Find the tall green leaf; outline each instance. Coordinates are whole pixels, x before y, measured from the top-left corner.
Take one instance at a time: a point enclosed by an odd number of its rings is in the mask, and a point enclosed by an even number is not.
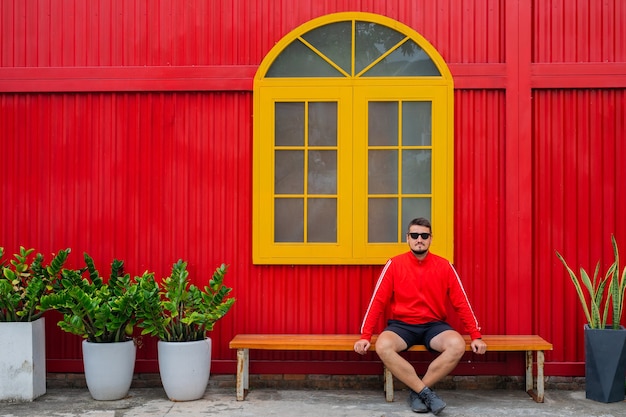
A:
[[[603,329],[607,327],[609,313],[613,314],[611,327],[615,330],[619,328],[623,311],[624,294],[626,287],[626,267],[620,277],[619,268],[619,254],[615,237],[611,235],[614,256],[614,260],[607,270],[603,278],[599,279],[600,261],[596,265],[592,280],[585,269],[581,267],[579,276],[571,269],[561,254],[557,250],[556,255],[565,267],[574,286],[589,326],[594,329]]]

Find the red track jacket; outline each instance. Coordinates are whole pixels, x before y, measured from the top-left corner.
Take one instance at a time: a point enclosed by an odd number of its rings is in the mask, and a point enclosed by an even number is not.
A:
[[[391,302],[392,318],[410,324],[422,324],[435,321],[446,321],[447,317],[446,307],[448,297],[459,316],[467,332],[473,340],[481,337],[480,328],[459,277],[451,263],[445,259],[429,252],[423,261],[419,261],[411,251],[391,258],[384,267],[379,277],[361,327],[361,338],[371,340],[374,329],[386,306]]]

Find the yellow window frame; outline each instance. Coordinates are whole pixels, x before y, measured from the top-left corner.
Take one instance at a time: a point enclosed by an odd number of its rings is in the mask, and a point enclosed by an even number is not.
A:
[[[452,236],[453,210],[453,188],[449,185],[453,183],[453,147],[446,145],[443,139],[448,137],[446,118],[448,104],[446,98],[445,90],[438,86],[422,86],[392,85],[378,86],[374,85],[354,90],[354,161],[354,178],[355,202],[354,219],[361,223],[354,228],[354,251],[365,260],[383,264],[390,257],[408,249],[405,239],[407,224],[398,224],[399,244],[381,243],[368,243],[367,230],[367,175],[363,175],[360,182],[357,176],[359,172],[368,173],[367,140],[367,106],[370,101],[430,101],[432,105],[432,135],[433,141],[430,146],[413,147],[419,149],[427,149],[432,151],[432,175],[431,193],[422,196],[431,198],[431,221],[434,236],[431,247],[433,251],[449,259],[453,258]],[[401,206],[396,214],[401,219]],[[402,181],[402,174],[398,171],[398,179]],[[399,150],[406,149],[406,146],[397,146]],[[399,192],[395,197],[402,198],[403,194]]]
[[[276,148],[271,142],[255,148],[255,171],[254,186],[255,192],[254,219],[254,228],[257,232],[254,237],[255,259],[264,259],[270,263],[329,263],[341,263],[351,255],[352,237],[348,228],[338,228],[337,243],[282,243],[274,242],[273,206],[274,202],[274,152]],[[338,105],[337,167],[337,209],[338,219],[349,217],[352,206],[350,184],[345,175],[351,171],[350,153],[341,150],[352,145],[345,140],[350,137],[349,124],[345,122],[349,118],[352,111],[351,100],[351,89],[344,87],[312,86],[295,89],[280,87],[261,92],[259,101],[266,114],[259,122],[259,128],[265,137],[273,139],[275,118],[273,110],[276,102],[307,102],[336,101]]]
[[[257,72],[254,85],[253,200],[253,263],[258,264],[382,264],[390,257],[407,250],[404,234],[407,225],[401,224],[398,232],[400,236],[398,243],[367,243],[367,106],[369,101],[394,101],[427,100],[432,102],[432,194],[431,219],[434,235],[432,251],[453,260],[454,213],[453,132],[453,81],[448,68],[436,49],[414,30],[394,20],[370,13],[349,12],[329,15],[312,20],[295,29],[277,43],[264,59]],[[337,170],[337,243],[294,243],[274,242],[274,104],[279,101],[309,102],[314,101],[338,101]],[[414,41],[427,53],[440,71],[441,76],[416,77],[362,77],[353,73],[343,78],[269,78],[265,76],[271,64],[290,43],[312,29],[331,23],[348,20],[373,22],[395,29]],[[332,66],[337,66],[324,57]]]

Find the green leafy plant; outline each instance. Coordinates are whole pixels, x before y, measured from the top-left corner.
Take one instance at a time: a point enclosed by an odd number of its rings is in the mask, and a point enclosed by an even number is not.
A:
[[[157,283],[152,274],[145,274],[137,279],[139,294],[137,308],[138,326],[143,328],[142,334],[149,334],[157,337],[163,341],[173,342],[196,341],[206,339],[206,332],[213,330],[214,324],[227,313],[235,302],[235,298],[226,298],[232,289],[223,284],[224,278],[227,271],[227,265],[223,264],[216,269],[206,286],[202,290],[189,282],[189,273],[187,269],[187,263],[180,260],[173,265],[171,275],[163,279],[161,283]]]
[[[0,262],[1,271],[0,280],[0,322],[30,322],[39,318],[45,313],[46,309],[40,307],[40,301],[43,296],[51,291],[53,283],[59,278],[63,266],[70,252],[69,248],[61,251],[54,257],[49,265],[44,265],[44,256],[38,252],[31,261],[34,248],[28,249],[21,247],[19,253],[13,255],[15,259],[8,262]],[[5,250],[0,247],[0,259],[1,261]]]
[[[114,260],[111,265],[111,274],[106,284],[97,270],[91,257],[85,252],[84,259],[87,267],[77,270],[63,270],[61,278],[55,287],[53,293],[42,297],[41,304],[43,308],[56,310],[63,314],[63,319],[57,323],[62,330],[86,338],[89,342],[102,343],[119,342],[128,340],[133,332],[133,327],[136,323],[135,306],[137,302],[138,291],[136,283],[132,280],[129,274],[124,274],[123,261]],[[87,277],[82,276],[87,272]]]
[[[576,290],[590,328],[595,329],[603,329],[607,327],[607,321],[610,311],[612,315],[612,329],[619,329],[623,313],[624,295],[626,288],[626,266],[620,276],[618,247],[614,236],[611,237],[614,255],[614,261],[610,266],[603,278],[599,278],[600,261],[596,265],[593,277],[590,277],[586,270],[580,267],[580,277],[570,268],[560,253],[557,250],[556,255],[566,268]]]

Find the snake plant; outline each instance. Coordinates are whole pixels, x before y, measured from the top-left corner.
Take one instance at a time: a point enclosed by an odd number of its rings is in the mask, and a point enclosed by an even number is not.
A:
[[[599,278],[600,261],[596,265],[593,277],[590,277],[587,271],[581,267],[579,276],[571,269],[561,254],[557,250],[556,255],[565,267],[574,285],[590,328],[595,329],[605,329],[610,311],[612,319],[611,329],[619,329],[623,313],[624,295],[626,288],[626,266],[620,276],[618,247],[614,236],[611,237],[614,256],[614,260],[606,272],[603,278]]]
[[[214,324],[227,313],[235,302],[235,298],[226,298],[232,289],[223,284],[228,265],[223,264],[215,270],[207,285],[202,289],[190,283],[187,268],[187,263],[180,260],[173,265],[171,275],[163,279],[159,284],[151,273],[137,278],[138,288],[138,302],[137,307],[138,327],[143,327],[142,334],[149,334],[163,341],[174,342],[196,341],[205,339],[207,331],[213,330]]]
[[[15,259],[8,262],[0,262],[1,273],[0,278],[0,322],[30,322],[38,319],[45,313],[46,309],[40,307],[40,299],[51,290],[54,283],[59,277],[63,266],[70,252],[69,248],[58,252],[51,261],[49,265],[44,265],[44,258],[41,253],[37,253],[31,263],[30,261],[34,248],[27,249],[20,247],[19,253],[13,255]],[[0,247],[0,261],[5,251]]]

